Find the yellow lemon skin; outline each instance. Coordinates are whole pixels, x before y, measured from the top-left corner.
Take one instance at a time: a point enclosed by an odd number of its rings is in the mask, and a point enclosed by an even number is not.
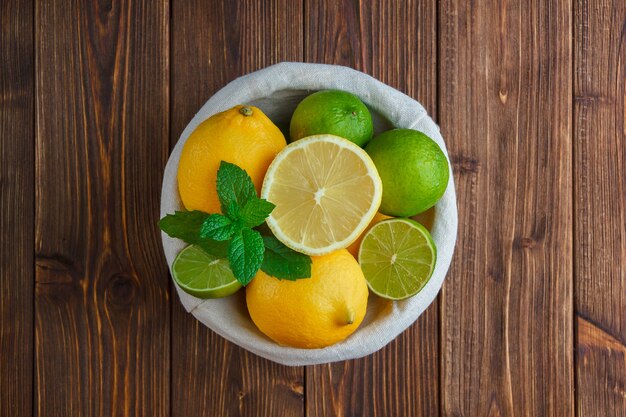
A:
[[[354,242],[346,248],[357,260],[358,258],[358,254],[361,242],[364,236],[373,226],[379,222],[384,220],[394,218],[378,212],[377,212],[374,217],[366,228]]]
[[[279,344],[299,348],[322,348],[343,340],[355,331],[361,323],[366,313],[368,294],[368,287],[359,264],[347,250],[342,249],[326,255],[312,257],[312,273],[311,278],[293,281],[276,279],[260,271],[246,289],[246,297],[248,310],[253,321],[264,334]]]
[[[179,193],[183,204],[187,210],[199,210],[209,213],[217,213],[221,212],[216,186],[217,171],[222,160],[235,164],[245,170],[251,178],[258,193],[261,188],[266,171],[277,153],[286,146],[286,140],[282,133],[260,109],[252,106],[238,105],[224,112],[213,115],[198,126],[189,137],[183,148],[178,168],[178,183]]]

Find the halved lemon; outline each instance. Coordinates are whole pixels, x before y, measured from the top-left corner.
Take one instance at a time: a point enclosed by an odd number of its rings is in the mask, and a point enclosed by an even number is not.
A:
[[[371,221],[380,205],[382,193],[382,183],[373,162],[364,150],[348,140],[332,135],[315,135],[294,142],[279,152],[267,171],[260,196],[275,204],[275,208],[267,220],[268,225],[276,237],[291,249],[310,255],[323,255],[348,246],[355,241]]]

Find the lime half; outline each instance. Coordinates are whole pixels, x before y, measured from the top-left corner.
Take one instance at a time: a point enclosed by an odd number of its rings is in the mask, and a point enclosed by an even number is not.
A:
[[[369,287],[374,293],[381,297],[393,300],[401,300],[414,295],[421,291],[432,275],[436,260],[436,247],[428,230],[416,221],[410,219],[398,218],[383,221],[375,225],[367,232],[362,241],[359,252],[359,262],[361,266]]]
[[[242,287],[233,274],[227,259],[222,258],[218,258],[209,254],[196,245],[190,245],[182,250],[178,255],[175,260],[172,267],[173,277],[177,284],[186,292],[194,296],[201,298],[219,298],[228,296],[233,294]]]

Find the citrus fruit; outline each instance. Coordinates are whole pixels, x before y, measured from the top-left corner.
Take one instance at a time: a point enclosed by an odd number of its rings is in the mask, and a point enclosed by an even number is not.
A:
[[[333,134],[349,140],[360,146],[362,146],[372,138],[373,132],[373,125],[371,116],[365,104],[356,96],[347,92],[336,90],[323,90],[309,95],[299,103],[292,117],[290,125],[290,134],[292,142],[307,136],[322,134]]]
[[[267,220],[267,224],[277,238],[288,247],[309,255],[322,255],[346,247],[356,240],[373,218],[379,206],[382,193],[381,181],[369,156],[352,142],[333,135],[318,135],[305,138],[290,144],[278,154],[268,169],[260,196],[276,205]]]
[[[365,234],[376,224],[381,221],[392,218],[392,217],[386,215],[379,212],[377,212],[372,220],[366,228],[354,242],[346,248],[355,258],[358,258],[358,253],[360,246],[362,240]]]
[[[382,180],[383,186],[383,194],[380,211],[388,215],[400,217],[409,217],[422,212],[433,206],[442,196],[447,186],[449,178],[449,166],[447,158],[439,146],[431,139],[422,132],[409,129],[394,129],[380,134],[369,142],[365,149],[374,162]]]
[[[190,245],[183,249],[176,258],[172,266],[172,271],[173,277],[177,284],[186,292],[200,298],[216,298],[225,297],[233,294],[243,286],[234,277],[227,259],[223,258],[217,258],[209,254],[196,245]]]
[[[405,299],[418,293],[430,279],[436,262],[436,247],[428,230],[414,220],[397,218],[383,221],[374,225],[364,237],[359,252],[359,261],[369,287],[374,293],[384,298],[395,300]]]
[[[279,280],[260,271],[246,288],[246,297],[249,314],[259,330],[281,345],[303,348],[321,348],[339,342],[353,333],[363,320],[366,311],[368,295],[368,288],[361,269],[355,259],[343,248],[328,255],[312,257],[311,278],[293,281]]]
[[[199,210],[209,213],[220,213],[220,205],[216,190],[217,171],[222,160],[235,164],[248,172],[258,192],[261,187],[266,170],[275,156],[286,144],[286,140],[280,131],[261,110],[255,107],[238,105],[222,113],[215,114],[200,124],[189,137],[183,148],[178,168],[178,183],[179,193],[183,204],[187,210]]]

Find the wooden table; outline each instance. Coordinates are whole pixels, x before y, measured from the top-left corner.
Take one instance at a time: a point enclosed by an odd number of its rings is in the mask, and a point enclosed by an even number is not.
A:
[[[0,260],[0,416],[556,416],[626,416],[626,2],[622,0],[468,1],[462,0],[390,2],[310,0],[298,1],[156,0],[152,1],[4,0],[0,3]],[[421,101],[440,125],[451,154],[460,212],[459,237],[452,266],[439,298],[411,328],[378,353],[362,359],[327,365],[289,368],[264,360],[221,339],[184,312],[172,288],[156,227],[163,167],[182,129],[207,98],[235,77],[280,61],[322,62],[348,65],[372,75]]]

